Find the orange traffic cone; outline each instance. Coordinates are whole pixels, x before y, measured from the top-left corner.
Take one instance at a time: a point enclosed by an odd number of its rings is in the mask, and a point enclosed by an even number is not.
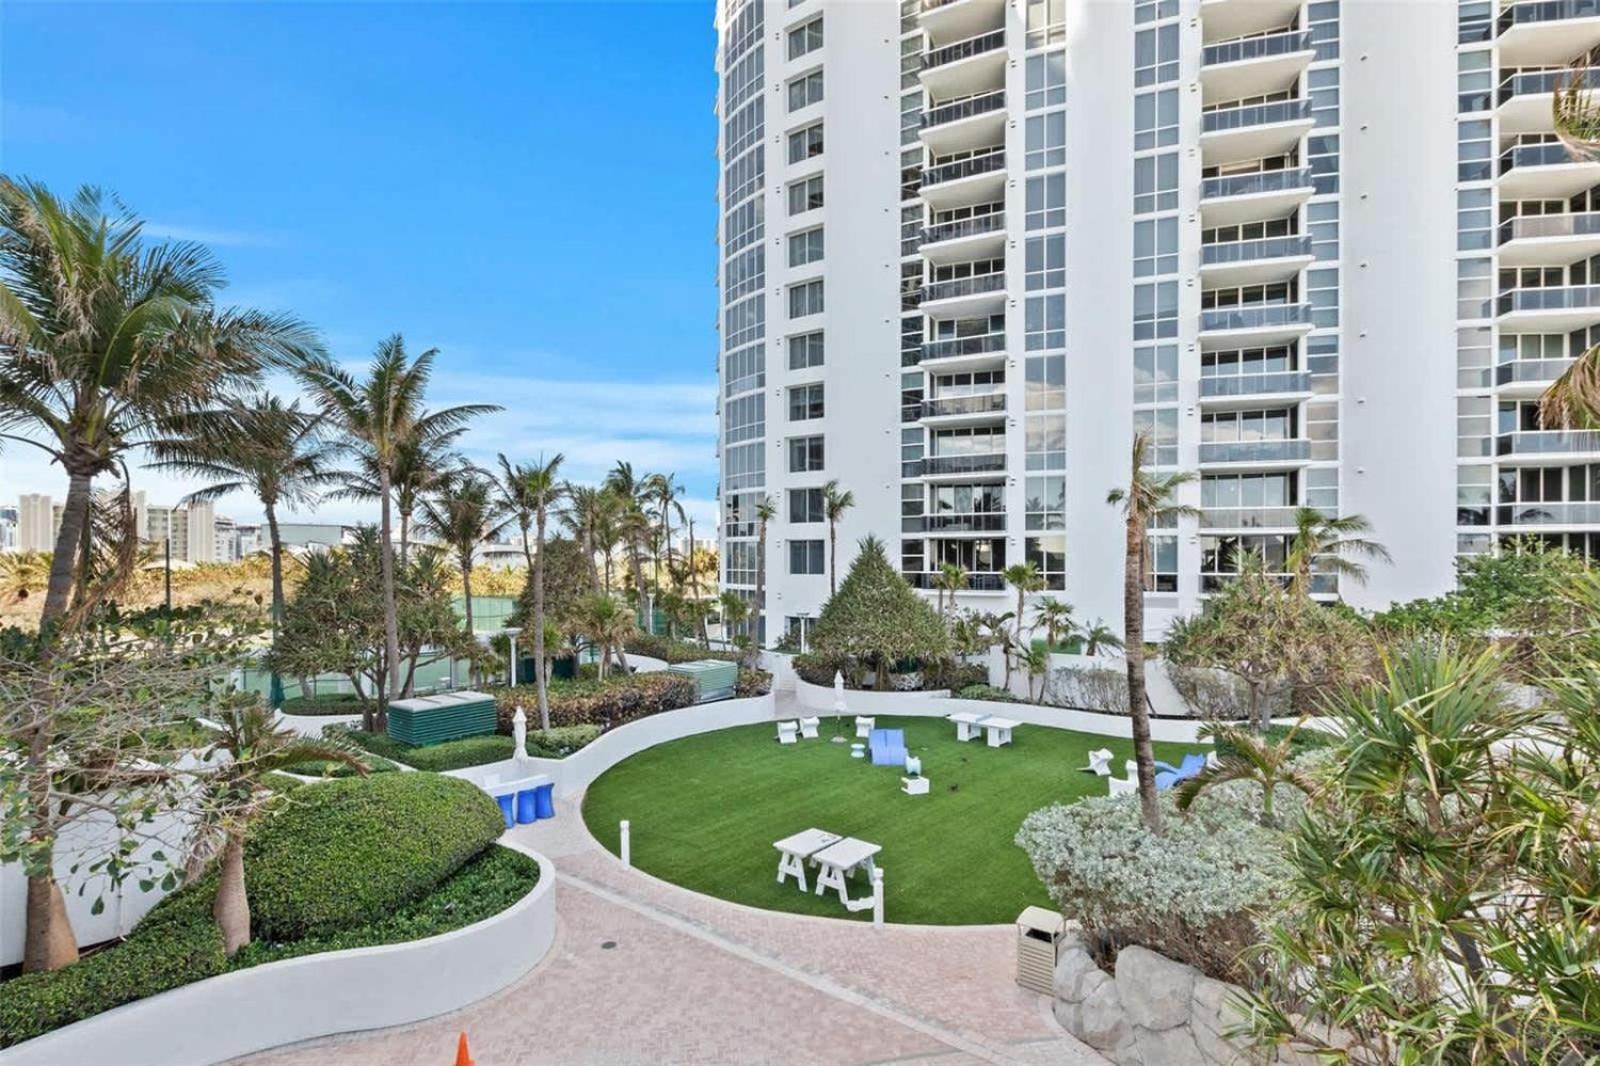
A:
[[[470,1054],[467,1037],[463,1030],[459,1035],[457,1052],[454,1066],[476,1066]]]

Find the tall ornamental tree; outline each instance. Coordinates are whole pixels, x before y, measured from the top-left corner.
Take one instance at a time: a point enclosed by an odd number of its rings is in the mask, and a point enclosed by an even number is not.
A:
[[[0,178],[0,437],[43,449],[69,479],[41,617],[41,628],[59,624],[68,609],[89,514],[93,479],[117,469],[130,449],[163,435],[166,420],[213,404],[223,392],[251,381],[264,364],[300,361],[321,353],[315,331],[291,316],[217,307],[214,299],[226,280],[220,263],[202,246],[188,242],[145,244],[140,220],[113,198],[87,185],[67,202],[38,183]]]
[[[1146,688],[1143,601],[1149,578],[1147,531],[1151,524],[1163,518],[1197,514],[1196,508],[1176,503],[1177,489],[1195,479],[1192,471],[1158,475],[1145,467],[1149,446],[1148,433],[1140,432],[1133,437],[1128,488],[1112,489],[1106,502],[1123,509],[1125,530],[1124,590],[1124,646],[1131,725],[1143,819],[1152,832],[1161,829],[1161,814],[1155,788],[1155,773]]]
[[[541,729],[549,729],[549,710],[545,664],[547,660],[547,618],[545,601],[546,561],[546,536],[551,510],[564,491],[558,473],[565,456],[559,453],[547,461],[542,454],[535,462],[512,467],[502,454],[503,479],[501,487],[508,505],[518,517],[528,558],[528,574],[531,590],[531,625],[536,665],[536,688]],[[528,548],[529,524],[533,529],[533,548]]]
[[[465,467],[450,472],[442,479],[436,492],[422,501],[423,528],[425,532],[453,554],[461,576],[465,605],[464,609],[466,630],[469,636],[475,636],[473,613],[471,575],[478,545],[496,537],[512,519],[504,510],[489,478],[475,468]]]
[[[618,527],[628,559],[634,592],[644,610],[644,616],[649,617],[653,610],[653,604],[649,602],[643,575],[643,560],[651,535],[651,521],[646,511],[648,500],[648,478],[637,475],[631,463],[619,460],[605,478],[604,487],[621,501],[621,512],[618,517]]]
[[[390,696],[401,691],[399,638],[396,606],[392,492],[397,464],[407,441],[424,440],[455,429],[474,416],[500,409],[492,404],[459,405],[431,412],[424,411],[424,399],[438,349],[429,349],[413,359],[407,355],[402,337],[397,333],[379,344],[364,380],[359,380],[326,358],[297,367],[297,373],[330,420],[370,457],[380,498],[380,527],[384,623]]]
[[[752,611],[753,617],[752,630],[752,666],[756,665],[761,652],[765,647],[765,619],[766,615],[765,588],[768,534],[770,523],[777,515],[777,506],[770,496],[763,494],[754,506],[754,516],[758,527],[755,594]]]
[[[852,659],[859,668],[869,666],[875,670],[877,688],[887,688],[889,672],[895,663],[906,659],[935,660],[948,654],[950,639],[941,617],[929,602],[917,594],[889,562],[882,542],[870,535],[858,542],[858,553],[837,593],[829,599],[811,632],[811,648],[818,654]]]

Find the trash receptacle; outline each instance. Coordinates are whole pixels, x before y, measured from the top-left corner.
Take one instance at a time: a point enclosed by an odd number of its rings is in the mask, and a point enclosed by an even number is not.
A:
[[[1054,973],[1059,947],[1065,931],[1065,922],[1060,914],[1038,907],[1030,906],[1023,911],[1016,921],[1017,929],[1017,983],[1023,987],[1047,996],[1054,996]]]

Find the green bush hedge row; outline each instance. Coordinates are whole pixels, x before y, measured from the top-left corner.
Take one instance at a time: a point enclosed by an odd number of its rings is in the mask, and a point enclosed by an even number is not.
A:
[[[697,697],[696,685],[690,677],[661,673],[614,675],[605,681],[585,680],[551,682],[547,692],[551,724],[555,726],[592,725],[609,728],[643,717],[693,704]],[[491,690],[497,702],[499,732],[510,735],[515,709],[522,706],[530,718],[536,718],[537,697],[530,687],[522,687],[515,690],[500,688]]]
[[[997,687],[986,684],[973,684],[957,690],[956,696],[963,699],[992,701],[997,702],[1020,702],[1017,697],[1004,688]]]
[[[988,679],[987,668],[981,664],[962,663],[952,659],[916,664],[900,664],[906,667],[914,667],[921,671],[924,690],[946,689],[953,691],[975,685],[986,684]],[[835,672],[842,672],[848,687],[858,669],[849,657],[810,653],[793,656],[792,664],[798,676],[808,683],[829,687],[833,685]]]
[[[735,689],[735,698],[747,698],[768,694],[772,689],[773,675],[767,671],[758,669],[742,668],[738,672]]]
[[[514,751],[513,738],[499,734],[471,737],[424,746],[412,746],[384,734],[369,733],[358,729],[329,726],[365,750],[420,770],[440,772],[493,763],[512,758]],[[553,727],[549,730],[529,729],[527,751],[530,756],[556,759],[563,758],[582,748],[600,735],[600,727],[593,725]]]
[[[738,652],[713,650],[689,641],[651,634],[637,634],[626,642],[625,649],[628,654],[636,654],[662,660],[670,664],[703,660],[738,661],[740,657]]]
[[[346,778],[359,776],[353,768],[342,762],[317,760],[298,764],[288,768],[289,773],[310,777],[331,778]],[[395,772],[400,769],[395,763],[373,754],[362,756],[362,761],[366,766],[369,774]]]
[[[59,971],[25,975],[0,984],[0,1047],[12,1045],[128,1002],[235,969],[309,953],[398,942],[445,932],[489,917],[524,896],[537,881],[538,863],[509,849],[487,847],[504,825],[493,802],[468,783],[435,775],[395,773],[382,778],[330,782],[297,791],[293,805],[271,814],[247,844],[246,865],[256,940],[228,961],[211,913],[217,878],[210,873],[159,903],[123,943],[94,953]],[[389,814],[395,819],[387,833],[375,832],[374,817]],[[283,927],[317,929],[315,936],[284,937]],[[349,917],[335,921],[334,912],[342,909]],[[292,862],[299,865],[290,875],[282,872]],[[493,814],[492,832],[484,831]]]
[[[332,693],[323,695],[286,698],[281,705],[281,712],[288,715],[311,716],[345,716],[359,714],[372,705],[371,700],[363,700],[352,693]]]

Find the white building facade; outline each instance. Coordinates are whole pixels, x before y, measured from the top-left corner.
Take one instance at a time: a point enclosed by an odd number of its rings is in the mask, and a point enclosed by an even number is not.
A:
[[[833,479],[856,497],[838,529],[842,573],[861,535],[876,534],[909,580],[926,588],[945,562],[970,574],[962,605],[1003,611],[1013,599],[998,575],[1010,564],[1031,560],[1078,616],[1120,627],[1123,531],[1105,493],[1127,482],[1132,434],[1149,432],[1153,467],[1199,475],[1179,496],[1202,513],[1153,531],[1146,633],[1154,638],[1235,573],[1246,550],[1281,568],[1297,506],[1365,516],[1394,557],[1362,586],[1319,574],[1318,591],[1370,609],[1450,588],[1457,554],[1490,551],[1507,536],[1532,532],[1586,552],[1600,548],[1600,439],[1539,429],[1530,402],[1600,331],[1600,164],[1573,162],[1553,137],[1550,88],[1600,42],[1600,10],[1587,0],[1493,4],[1475,0],[724,0],[719,22],[722,543],[725,586],[754,596],[759,499],[776,507],[767,531],[766,638],[807,625],[829,594],[821,487]]]

